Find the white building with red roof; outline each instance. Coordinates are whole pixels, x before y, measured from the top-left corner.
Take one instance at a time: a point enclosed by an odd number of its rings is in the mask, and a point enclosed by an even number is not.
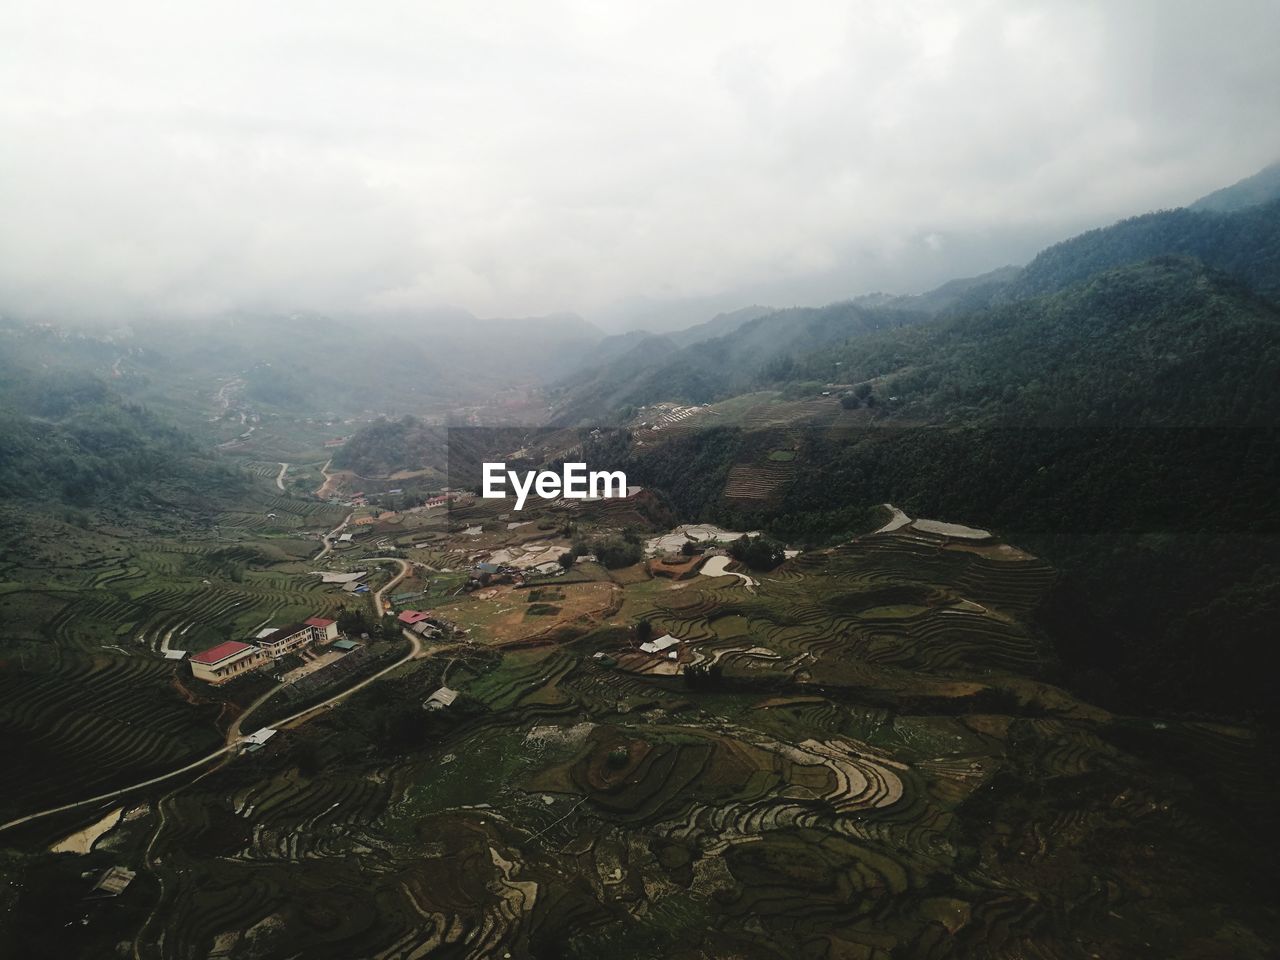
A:
[[[223,682],[261,665],[267,658],[264,652],[258,647],[237,641],[227,641],[193,655],[189,659],[193,674],[197,679],[216,684]]]

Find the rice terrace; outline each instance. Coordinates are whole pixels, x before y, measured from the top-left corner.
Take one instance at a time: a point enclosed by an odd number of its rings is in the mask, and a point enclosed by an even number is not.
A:
[[[343,512],[278,498],[267,501],[281,532],[267,542],[250,522],[237,549],[157,543],[123,561],[107,539],[47,595],[53,613],[45,638],[4,664],[6,752],[24,775],[4,798],[5,817],[19,819],[63,799],[125,789],[68,811],[8,826],[6,839],[32,851],[100,821],[85,851],[50,863],[32,852],[19,859],[36,889],[73,888],[79,873],[124,863],[136,877],[117,897],[64,903],[65,946],[154,957],[489,957],[698,956],[708,937],[759,957],[945,956],[971,945],[998,956],[1081,956],[1141,937],[1152,949],[1219,914],[1232,890],[1200,880],[1190,861],[1237,839],[1197,808],[1187,785],[1135,757],[1129,746],[1154,737],[1200,761],[1232,795],[1264,803],[1247,730],[1116,717],[1052,685],[1053,655],[1036,628],[1035,611],[1056,574],[1049,565],[982,532],[884,510],[874,529],[840,546],[806,551],[751,577],[716,544],[740,535],[706,525],[652,531],[648,558],[611,571],[589,556],[541,572],[468,559],[496,555],[538,560],[568,527],[605,530],[616,504],[536,501],[513,523],[509,501],[460,500],[445,513],[400,514],[365,529],[402,529],[404,570],[372,559],[374,541],[320,563],[374,574],[318,578],[288,525],[341,525]],[[367,664],[301,693],[262,674],[215,686],[189,678],[162,651],[251,633],[260,623],[320,614],[337,615],[385,674],[324,710],[323,698],[374,672]],[[396,629],[371,638],[372,603],[385,604]],[[206,755],[211,759],[178,777],[129,788]],[[1107,834],[1112,855],[1090,857],[1090,840]],[[203,575],[238,559],[233,582]],[[1169,915],[1153,905],[1175,899],[1187,906]],[[275,734],[256,745],[246,735],[261,726]]]

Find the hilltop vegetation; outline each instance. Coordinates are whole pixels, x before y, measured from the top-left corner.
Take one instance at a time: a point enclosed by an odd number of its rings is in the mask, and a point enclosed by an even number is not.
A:
[[[140,405],[129,403],[96,379],[65,380],[61,377],[28,376],[0,371],[0,497],[57,500],[82,506],[125,497],[137,504],[158,504],[176,499],[190,501],[212,494],[226,495],[244,489],[244,480],[235,469],[214,460],[187,435]]]
[[[431,464],[444,465],[447,451],[447,431],[444,427],[426,424],[411,415],[395,420],[382,418],[363,427],[334,454],[333,464],[336,468],[353,470],[358,475],[368,477],[387,476],[401,469]]]

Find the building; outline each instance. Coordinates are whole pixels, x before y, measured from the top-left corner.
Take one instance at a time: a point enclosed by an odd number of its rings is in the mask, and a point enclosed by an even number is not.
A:
[[[644,643],[640,645],[640,650],[646,653],[657,653],[679,644],[683,641],[670,635],[666,634],[650,642]]]
[[[215,684],[221,683],[261,665],[266,658],[262,650],[249,644],[236,641],[227,641],[212,648],[199,652],[189,658],[194,677]]]
[[[398,615],[398,620],[402,625],[411,626],[427,619],[429,615],[428,613],[414,610],[405,610]]]
[[[452,704],[458,696],[458,692],[443,685],[431,695],[423,704],[424,709],[432,711],[446,708]]]
[[[136,876],[135,872],[122,866],[113,866],[104,872],[98,879],[89,895],[90,898],[118,896],[127,888]]]
[[[275,659],[301,649],[313,643],[330,643],[338,639],[339,633],[336,620],[313,616],[306,621],[279,628],[270,628],[259,633],[255,639],[258,647],[270,657]],[[344,590],[359,587],[354,580],[344,585]]]
[[[318,617],[314,617],[305,621],[304,625],[312,628],[316,633],[318,642],[329,643],[338,639],[338,628],[336,620]]]
[[[318,631],[314,628],[302,623],[289,625],[275,630],[266,636],[256,640],[259,646],[271,659],[276,659],[303,648],[316,640]]]

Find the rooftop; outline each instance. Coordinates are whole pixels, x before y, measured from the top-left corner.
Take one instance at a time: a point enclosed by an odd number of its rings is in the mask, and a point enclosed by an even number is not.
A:
[[[327,627],[335,623],[336,620],[319,617],[313,617],[305,620],[305,625],[314,627],[323,628]]]
[[[249,644],[238,641],[228,641],[200,652],[190,657],[191,662],[208,665],[216,664],[243,651],[252,649]]]
[[[304,630],[307,625],[300,623],[295,623],[280,628],[263,637],[260,637],[260,643],[268,645],[280,642]]]

